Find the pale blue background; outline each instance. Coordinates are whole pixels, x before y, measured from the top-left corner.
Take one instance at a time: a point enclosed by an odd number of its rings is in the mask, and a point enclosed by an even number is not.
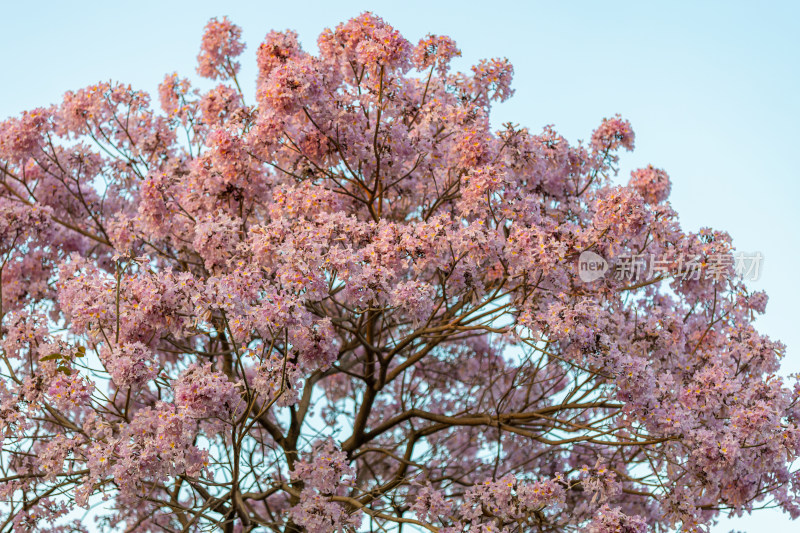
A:
[[[619,112],[631,121],[636,132],[636,153],[623,155],[622,172],[650,163],[668,170],[673,180],[672,201],[689,230],[707,225],[729,231],[741,251],[761,251],[765,259],[762,279],[753,286],[769,291],[768,315],[759,321],[762,329],[789,345],[785,373],[800,371],[800,328],[797,324],[799,249],[797,204],[800,185],[798,166],[800,70],[800,2],[664,2],[662,7],[628,2],[378,2],[112,2],[12,2],[0,1],[0,118],[59,100],[63,91],[107,79],[121,80],[152,93],[167,71],[192,76],[202,27],[211,16],[228,15],[243,28],[248,47],[243,60],[243,86],[252,89],[255,75],[254,51],[269,29],[296,29],[306,49],[313,49],[319,31],[370,8],[414,41],[429,32],[451,35],[463,51],[460,69],[484,57],[507,56],[516,68],[515,97],[495,110],[494,124],[511,121],[537,129],[551,123],[570,140],[586,139],[603,117]],[[764,511],[751,518],[726,521],[714,530],[721,532],[736,528],[755,533],[788,531],[798,527],[778,512]]]

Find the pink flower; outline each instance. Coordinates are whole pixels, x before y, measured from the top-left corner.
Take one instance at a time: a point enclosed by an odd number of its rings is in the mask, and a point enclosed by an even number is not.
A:
[[[156,376],[158,372],[158,367],[154,355],[145,345],[139,342],[123,343],[113,348],[104,347],[101,351],[100,356],[116,385],[121,388],[129,387],[141,388]]]
[[[19,118],[8,119],[0,124],[0,157],[5,160],[19,162],[27,160],[31,156],[38,155],[39,147],[44,142],[43,135],[52,127],[49,122],[53,111],[43,108],[38,108],[28,112],[23,112]]]
[[[407,70],[411,51],[411,45],[399,32],[379,17],[369,12],[365,12],[343,24],[338,25],[335,30],[326,29],[319,37],[318,44],[321,53],[324,58],[336,59],[340,60],[345,64],[349,61],[355,61],[368,69],[373,76],[378,74],[380,68]]]
[[[52,381],[48,390],[48,394],[58,408],[66,410],[83,405],[90,400],[92,392],[94,389],[94,384],[85,379],[77,373],[66,375],[61,373]]]
[[[434,67],[440,76],[445,75],[449,68],[449,64],[452,58],[460,56],[461,52],[457,47],[455,41],[446,36],[441,36],[429,34],[424,38],[422,38],[412,52],[412,62],[417,70],[423,70]]]
[[[610,119],[604,118],[602,123],[593,133],[591,139],[591,146],[597,152],[606,152],[613,151],[620,147],[624,147],[629,151],[633,150],[635,137],[629,122],[622,119],[619,114]]]
[[[768,295],[763,291],[756,291],[750,295],[749,299],[747,304],[749,308],[758,313],[764,314],[768,301]]]
[[[435,298],[435,288],[429,284],[418,281],[399,282],[390,294],[390,302],[404,311],[413,319],[414,323],[423,322],[429,318],[434,306]]]
[[[671,185],[669,177],[665,171],[654,168],[651,164],[648,167],[632,171],[629,185],[635,189],[640,193],[647,203],[652,204],[657,204],[665,201],[668,197],[671,189]]]
[[[198,62],[197,72],[201,76],[212,79],[228,79],[234,77],[240,68],[240,63],[233,60],[243,52],[245,46],[241,41],[241,28],[231,23],[226,16],[221,19],[213,18],[206,25],[201,44],[201,51],[197,58]]]
[[[167,75],[158,88],[161,107],[169,116],[178,118],[184,124],[186,124],[191,108],[187,100],[190,94],[190,84],[188,79],[179,79],[177,73],[173,73]]]
[[[231,117],[234,112],[241,108],[241,99],[234,89],[224,85],[220,85],[205,94],[199,103],[199,107],[203,121],[210,127],[219,126],[225,123],[227,119]]]
[[[304,54],[301,49],[296,32],[292,31],[279,32],[271,31],[267,35],[257,51],[257,61],[259,69],[259,80],[265,80],[273,70],[286,64],[300,59]]]
[[[230,420],[237,416],[244,407],[243,402],[234,383],[230,382],[224,374],[212,371],[210,363],[202,366],[193,364],[182,373],[175,384],[175,404],[186,409],[190,416],[197,418],[220,418],[224,420]]]

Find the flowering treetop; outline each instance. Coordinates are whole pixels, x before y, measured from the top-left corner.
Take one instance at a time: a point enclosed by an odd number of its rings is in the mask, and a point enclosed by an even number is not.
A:
[[[799,450],[797,387],[776,376],[784,346],[757,332],[752,323],[767,301],[730,275],[704,275],[712,256],[732,256],[731,238],[720,231],[684,232],[668,201],[670,177],[652,166],[634,171],[627,186],[613,185],[620,150],[635,146],[630,124],[619,116],[604,120],[587,143],[570,144],[549,126],[538,134],[513,124],[490,129],[491,106],[511,96],[512,65],[502,59],[483,60],[466,73],[451,72],[450,61],[461,53],[451,39],[431,34],[413,45],[380,18],[368,12],[319,35],[317,56],[302,50],[295,32],[269,32],[257,51],[259,77],[254,99],[239,88],[241,30],[226,19],[208,22],[196,73],[220,83],[204,93],[173,73],[158,87],[162,112],[153,111],[149,96],[124,84],[102,83],[65,94],[62,104],[33,110],[0,123],[0,313],[2,369],[0,408],[2,530],[66,531],[69,511],[105,500],[104,527],[130,531],[346,531],[521,532],[701,530],[723,511],[744,512],[772,502],[797,517],[798,479],[790,464]],[[575,261],[586,250],[607,258],[630,254],[659,256],[665,271],[658,278],[581,280]],[[682,257],[696,258],[701,274],[689,280],[676,277]]]

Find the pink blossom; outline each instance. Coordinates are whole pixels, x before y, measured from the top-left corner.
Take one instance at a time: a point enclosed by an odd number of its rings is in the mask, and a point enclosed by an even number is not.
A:
[[[57,407],[66,410],[83,404],[89,401],[95,384],[90,383],[78,374],[72,375],[62,375],[57,377],[51,382],[48,393]]]
[[[196,418],[219,417],[225,420],[229,420],[237,415],[243,407],[241,399],[236,389],[235,384],[228,381],[224,374],[212,371],[210,363],[202,366],[192,365],[180,375],[175,385],[175,403],[186,410],[191,416]]]
[[[757,291],[750,295],[749,299],[747,304],[749,308],[758,313],[763,313],[765,312],[768,300],[768,295],[763,291]]]
[[[133,343],[124,343],[112,348],[105,348],[100,352],[100,357],[114,382],[118,387],[132,387],[139,388],[155,377],[158,371],[157,364],[154,360],[154,356],[146,346],[138,341]]]
[[[200,53],[197,58],[198,62],[197,73],[204,77],[212,79],[226,79],[234,77],[240,68],[240,63],[233,60],[242,53],[245,47],[241,40],[241,28],[231,23],[226,16],[221,19],[212,18],[206,25],[202,39]]]
[[[199,102],[199,107],[204,123],[211,127],[215,127],[224,124],[228,118],[230,118],[234,112],[241,108],[241,99],[234,89],[224,85],[219,85],[214,89],[206,93]]]
[[[622,513],[619,508],[611,508],[605,505],[589,525],[587,531],[590,533],[643,533],[648,530],[647,524],[640,516],[628,516]]]
[[[188,79],[179,79],[176,72],[167,75],[158,88],[160,102],[162,110],[170,116],[176,117],[185,125],[192,109],[188,100],[191,86]]]
[[[288,31],[282,32],[271,31],[267,35],[257,50],[257,59],[259,70],[259,80],[266,79],[274,69],[283,65],[288,62],[295,61],[304,55],[300,47],[297,33],[293,31]]]
[[[423,70],[432,67],[434,67],[440,76],[446,74],[449,68],[449,64],[452,59],[461,55],[460,51],[453,40],[446,36],[441,36],[429,34],[425,38],[421,39],[413,51],[412,56],[412,61],[415,67],[419,70]]]
[[[671,183],[668,175],[663,170],[657,169],[650,165],[648,167],[632,171],[629,185],[635,189],[640,193],[647,203],[652,204],[656,204],[662,202],[668,198],[671,188]]]
[[[591,146],[597,152],[604,152],[613,151],[620,147],[625,147],[628,151],[633,150],[634,144],[634,134],[628,121],[622,119],[620,115],[617,115],[610,119],[604,118],[601,125],[593,132],[591,139]]]

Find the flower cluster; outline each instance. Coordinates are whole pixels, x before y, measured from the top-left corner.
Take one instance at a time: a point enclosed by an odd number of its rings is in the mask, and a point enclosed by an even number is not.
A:
[[[617,115],[611,119],[605,118],[602,123],[593,133],[591,139],[591,146],[597,152],[610,152],[622,147],[628,150],[633,150],[635,137],[630,123],[626,120],[622,119],[620,115]]]
[[[638,516],[628,516],[622,513],[619,508],[611,508],[607,505],[600,509],[596,517],[592,520],[587,529],[587,533],[643,533],[648,531],[648,526],[645,520]]]
[[[170,116],[178,118],[184,125],[188,119],[191,108],[187,101],[191,88],[189,80],[185,78],[179,79],[177,73],[173,73],[167,75],[158,87],[158,91],[162,110]]]
[[[486,523],[491,523],[498,519],[503,523],[511,523],[519,521],[526,521],[547,507],[556,508],[564,501],[564,486],[559,478],[531,483],[516,479],[513,475],[509,475],[495,481],[486,481],[469,488],[465,494],[465,500],[460,509],[460,514],[463,520],[469,522],[473,528]]]
[[[157,375],[158,369],[154,354],[141,341],[131,343],[122,343],[115,347],[103,346],[100,352],[100,357],[114,382],[120,388],[132,387],[137,389],[142,387]]]
[[[163,482],[171,477],[179,475],[198,476],[209,464],[208,452],[196,446],[197,430],[196,425],[183,411],[172,404],[158,403],[155,407],[140,410],[119,437],[112,440],[113,446],[95,446],[90,453],[89,463],[91,471],[90,478],[99,478],[109,474],[119,483],[122,494],[136,496],[147,491],[147,484]]]
[[[344,531],[346,527],[358,527],[360,523],[360,513],[350,513],[340,504],[330,500],[324,496],[336,493],[342,488],[352,483],[354,473],[345,454],[336,447],[332,440],[329,439],[316,445],[309,459],[297,462],[292,473],[292,478],[302,480],[305,487],[301,493],[299,503],[290,509],[290,515],[297,524],[306,528],[309,533],[325,533],[333,531]]]
[[[302,372],[295,364],[277,356],[273,356],[255,369],[252,384],[253,388],[269,401],[274,399],[278,406],[286,406],[295,404],[299,398],[298,389],[302,384],[301,378]]]
[[[657,204],[666,200],[669,196],[671,185],[669,177],[666,172],[649,165],[648,167],[632,171],[629,186],[638,191],[647,203],[652,204]]]
[[[201,76],[212,79],[225,79],[232,78],[240,70],[240,64],[233,60],[244,51],[244,45],[241,41],[241,29],[229,21],[226,16],[221,20],[215,18],[210,20],[206,26],[202,39],[200,53],[197,58],[198,62],[197,72]]]
[[[48,390],[48,394],[59,409],[67,410],[74,406],[80,405],[90,400],[94,385],[77,374],[73,375],[60,375],[51,382]]]
[[[175,403],[186,411],[193,418],[220,418],[227,421],[236,416],[243,408],[243,403],[234,383],[230,382],[224,374],[212,371],[210,363],[201,366],[194,363],[182,373],[174,385]]]
[[[394,28],[378,17],[368,11],[344,23],[339,25],[333,30],[325,30],[318,39],[318,45],[322,57],[347,62],[354,61],[368,69],[374,76],[382,69],[398,69],[405,70],[409,67],[410,43]],[[373,81],[376,87],[380,83]]]
[[[424,70],[430,68],[435,68],[437,74],[441,76],[446,74],[449,69],[449,65],[452,59],[461,55],[461,51],[457,47],[455,41],[446,36],[441,36],[429,34],[425,38],[421,39],[413,51],[412,56],[412,62],[415,68],[419,70]]]

